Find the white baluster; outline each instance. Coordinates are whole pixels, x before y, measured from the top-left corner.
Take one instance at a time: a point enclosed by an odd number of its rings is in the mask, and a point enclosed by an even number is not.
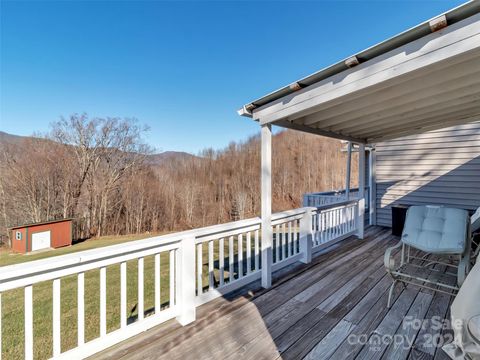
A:
[[[325,212],[322,211],[321,214],[321,219],[320,217],[321,223],[321,243],[324,243],[326,240],[326,235],[325,231],[326,225],[325,216]]]
[[[287,256],[292,256],[292,243],[293,245],[292,236],[293,236],[292,231],[292,221],[288,222],[288,229],[287,246]]]
[[[197,294],[200,295],[203,293],[203,262],[202,255],[203,250],[202,247],[202,243],[197,244]]]
[[[336,214],[336,227],[337,231],[336,235],[337,237],[341,235],[341,209],[343,208],[339,208],[335,210]]]
[[[84,345],[85,340],[84,338],[85,334],[85,324],[84,295],[84,273],[82,272],[77,275],[77,340],[78,346]]]
[[[138,259],[138,320],[140,321],[144,319],[144,258],[142,257]]]
[[[259,270],[259,230],[256,230],[255,233],[255,244],[254,248],[255,254],[255,271]]]
[[[125,261],[120,264],[120,320],[121,328],[125,328],[127,325],[127,264]]]
[[[238,278],[244,277],[243,276],[243,236],[244,235],[240,234],[238,236]]]
[[[317,245],[316,240],[317,242],[317,235],[318,221],[317,216],[312,216],[312,232],[313,238],[312,236],[313,245]],[[289,232],[289,239],[291,235],[291,232]]]
[[[275,230],[276,234],[275,243],[275,255],[276,253],[275,263],[279,262],[280,260],[280,247],[279,243],[280,235],[280,226],[278,225],[276,225]]]
[[[301,220],[299,219],[294,221],[294,227],[293,232],[294,230],[293,237],[294,247],[295,253],[299,253],[300,251],[299,247],[300,237],[300,230]]]
[[[214,255],[213,257],[214,251],[214,244],[212,239],[208,244],[208,266],[209,274],[208,272],[209,278],[209,290],[212,290],[214,287]]]
[[[160,254],[155,254],[154,258],[155,264],[155,277],[154,275],[155,281],[155,313],[158,314],[161,310],[161,261]]]
[[[25,338],[25,360],[33,360],[33,302],[32,285],[27,285],[24,290],[24,302],[25,310],[24,308],[25,314],[24,320]]]
[[[219,270],[220,286],[223,286],[224,284],[224,276],[225,266],[224,262],[225,258],[224,251],[224,238],[221,238],[219,241]]]
[[[246,250],[247,262],[246,260],[247,267],[246,271],[248,275],[249,274],[251,273],[251,234],[249,231],[246,236]]]
[[[100,337],[102,337],[106,335],[106,267],[101,267],[100,270]]]
[[[229,282],[230,284],[233,280],[234,282],[234,240],[233,236],[230,236],[229,239]]]
[[[174,306],[175,304],[175,290],[176,286],[175,281],[175,250],[170,250],[169,254],[170,260],[169,265],[170,269],[169,270],[170,279],[169,286],[170,284],[169,304],[170,308]],[[190,276],[194,277],[193,272]]]
[[[61,297],[61,286],[60,279],[53,279],[53,289],[52,300],[53,306],[52,313],[53,317],[52,321],[53,333],[53,356],[55,357],[61,354],[61,321],[60,323],[61,303],[60,299]]]
[[[328,242],[330,239],[330,214],[328,210],[326,211],[325,212],[325,242]]]

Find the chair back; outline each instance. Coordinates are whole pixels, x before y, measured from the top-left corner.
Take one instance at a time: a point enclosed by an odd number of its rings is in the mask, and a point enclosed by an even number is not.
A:
[[[474,232],[480,231],[480,206],[476,211],[471,217],[471,231]]]

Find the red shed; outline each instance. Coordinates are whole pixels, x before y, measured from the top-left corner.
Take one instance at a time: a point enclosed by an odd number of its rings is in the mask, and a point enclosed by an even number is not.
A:
[[[44,249],[61,247],[71,245],[72,241],[72,219],[63,219],[61,220],[56,220],[13,227],[11,229],[11,239],[12,249],[17,252],[24,253]]]

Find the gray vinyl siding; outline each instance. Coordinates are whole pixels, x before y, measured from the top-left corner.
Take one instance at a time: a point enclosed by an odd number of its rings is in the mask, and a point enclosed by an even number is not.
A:
[[[422,134],[376,144],[376,201],[377,225],[391,226],[391,205],[396,204],[436,204],[473,210],[480,206],[480,122],[468,124],[434,131]]]

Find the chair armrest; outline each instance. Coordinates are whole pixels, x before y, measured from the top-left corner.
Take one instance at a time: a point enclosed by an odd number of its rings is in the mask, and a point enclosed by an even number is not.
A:
[[[385,252],[384,259],[384,264],[387,271],[388,272],[395,270],[395,260],[392,255],[392,252],[402,246],[402,241],[399,241],[395,246],[387,248]]]

